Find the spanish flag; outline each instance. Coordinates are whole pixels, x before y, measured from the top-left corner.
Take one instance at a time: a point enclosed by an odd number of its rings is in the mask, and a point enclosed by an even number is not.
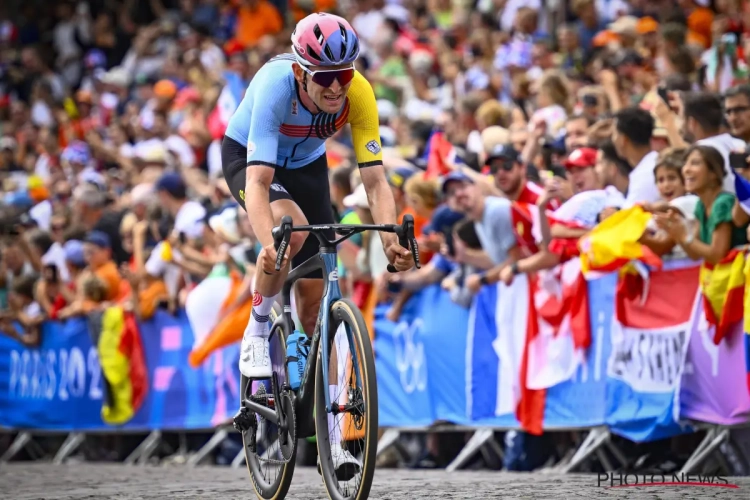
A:
[[[634,206],[617,212],[596,226],[590,233],[579,240],[579,246],[582,272],[586,275],[591,272],[610,272],[620,269],[630,262],[636,260],[660,269],[662,263],[661,259],[647,247],[638,242],[645,231],[651,215],[643,210],[640,206]]]
[[[119,306],[106,308],[101,317],[101,327],[97,344],[100,363],[102,369],[106,396],[102,409],[102,419],[107,423],[113,425],[121,425],[129,421],[141,407],[148,390],[147,371],[143,347],[137,323],[134,315]]]
[[[703,262],[700,272],[700,283],[703,296],[706,319],[710,325],[715,326],[714,344],[718,344],[735,324],[743,320],[745,283],[745,252],[741,250],[732,250],[725,258],[715,265]]]

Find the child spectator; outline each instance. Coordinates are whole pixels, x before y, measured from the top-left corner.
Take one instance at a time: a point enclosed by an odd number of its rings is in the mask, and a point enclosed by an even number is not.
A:
[[[112,251],[109,237],[105,233],[98,231],[91,231],[87,236],[85,241],[84,252],[88,264],[91,271],[105,283],[106,289],[106,300],[115,301],[122,297],[127,296],[127,292],[122,291],[123,280],[115,263],[112,259]]]
[[[692,230],[692,225],[695,220],[695,209],[698,198],[691,194],[686,194],[682,169],[686,155],[686,149],[666,149],[659,155],[654,173],[657,187],[662,197],[662,201],[645,206],[649,211],[661,213],[672,211],[678,216],[682,218],[682,223],[687,225],[688,230]],[[687,258],[686,254],[666,232],[657,227],[656,222],[652,219],[646,232],[639,241],[659,255],[669,255],[673,258]]]

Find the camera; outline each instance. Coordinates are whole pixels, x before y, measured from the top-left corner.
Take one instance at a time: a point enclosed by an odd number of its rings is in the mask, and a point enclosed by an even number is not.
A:
[[[750,166],[748,163],[748,157],[750,157],[750,145],[747,145],[744,151],[736,151],[730,152],[729,157],[729,163],[730,167],[734,170],[742,170],[750,168]]]

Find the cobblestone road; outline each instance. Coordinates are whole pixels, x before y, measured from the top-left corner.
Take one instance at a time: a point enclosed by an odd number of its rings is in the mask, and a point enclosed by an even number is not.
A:
[[[79,464],[59,466],[45,464],[15,463],[0,465],[0,498],[17,500],[108,499],[115,500],[154,499],[253,499],[254,495],[245,469],[232,469],[224,467],[199,467],[173,466],[169,467]],[[605,488],[597,487],[597,475],[517,474],[493,472],[459,472],[449,474],[443,471],[421,471],[378,469],[370,499],[398,500],[492,499],[496,498],[543,499],[567,500],[578,498],[715,499],[750,499],[750,478],[734,478],[729,481],[739,485],[739,489],[716,487],[689,487]],[[320,478],[314,468],[297,468],[288,499],[314,500],[327,498]]]

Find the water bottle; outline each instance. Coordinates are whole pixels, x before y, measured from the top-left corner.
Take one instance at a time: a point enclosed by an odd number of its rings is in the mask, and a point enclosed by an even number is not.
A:
[[[287,363],[290,387],[294,390],[298,390],[306,365],[306,360],[309,353],[309,340],[305,334],[296,330],[287,337],[287,355],[286,359]]]

